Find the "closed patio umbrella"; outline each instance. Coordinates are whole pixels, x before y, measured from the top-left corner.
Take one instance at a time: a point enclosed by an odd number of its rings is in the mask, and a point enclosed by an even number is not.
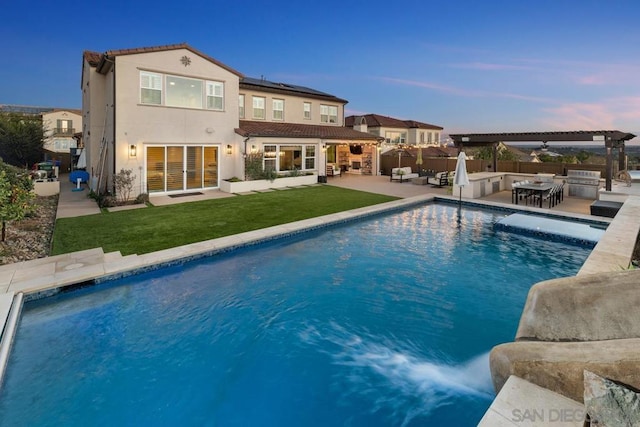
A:
[[[418,170],[419,174],[421,170],[421,165],[423,164],[422,153],[422,149],[420,148],[418,148],[416,160],[416,165],[418,165]]]
[[[87,165],[86,160],[86,154],[84,149],[81,149],[81,151],[77,162],[76,169],[86,169]]]
[[[460,198],[459,200],[461,205],[461,197],[462,187],[469,185],[469,180],[467,171],[466,166],[466,155],[462,150],[458,156],[456,167],[454,180],[454,184],[460,188]]]

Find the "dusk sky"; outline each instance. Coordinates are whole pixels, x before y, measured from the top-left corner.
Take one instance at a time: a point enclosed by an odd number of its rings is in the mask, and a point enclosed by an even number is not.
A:
[[[307,86],[348,100],[346,115],[372,113],[436,124],[445,128],[444,133],[543,131],[558,130],[619,130],[640,134],[640,2],[636,0],[440,1],[232,1],[146,2],[131,1],[91,2],[68,1],[63,3],[38,0],[30,2],[5,2],[0,19],[0,39],[3,45],[0,72],[0,104],[81,108],[80,76],[83,50],[98,51],[186,43],[250,77]]]

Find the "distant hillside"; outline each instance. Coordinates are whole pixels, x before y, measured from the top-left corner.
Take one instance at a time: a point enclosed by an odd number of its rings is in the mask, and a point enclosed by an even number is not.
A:
[[[587,160],[582,163],[595,164],[606,164],[606,149],[603,144],[593,145],[567,145],[563,146],[559,145],[548,144],[548,150],[565,156],[584,157],[585,153],[589,155]],[[634,145],[625,145],[625,155],[627,156],[629,168],[634,169],[640,166],[640,146]],[[534,150],[539,151],[541,147],[540,143],[535,145],[523,145],[511,146],[508,148],[522,152],[529,153]],[[617,157],[618,153],[615,149],[613,155],[615,161],[617,162]]]

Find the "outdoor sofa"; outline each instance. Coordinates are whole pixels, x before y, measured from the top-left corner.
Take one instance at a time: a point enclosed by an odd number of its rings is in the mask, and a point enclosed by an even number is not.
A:
[[[399,168],[392,168],[391,174],[390,181],[399,181],[400,183],[411,180],[413,178],[419,177],[419,173],[413,173],[410,167],[403,167]]]

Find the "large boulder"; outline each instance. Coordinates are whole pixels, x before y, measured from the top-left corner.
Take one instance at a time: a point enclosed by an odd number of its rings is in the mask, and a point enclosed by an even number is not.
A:
[[[516,341],[591,341],[633,338],[640,338],[640,270],[621,271],[617,273],[595,274],[544,281],[533,286],[529,292],[516,335]]]
[[[554,391],[579,402],[583,402],[583,371],[588,370],[604,377],[640,388],[640,338],[590,342],[530,342],[522,341],[504,344],[494,347],[490,354],[490,367],[493,384],[497,394],[511,374],[538,385]]]
[[[624,426],[640,426],[640,393],[624,385],[609,380],[593,373],[589,371],[584,371],[584,398],[585,408],[590,417],[591,423],[597,423],[597,426],[603,427]]]

